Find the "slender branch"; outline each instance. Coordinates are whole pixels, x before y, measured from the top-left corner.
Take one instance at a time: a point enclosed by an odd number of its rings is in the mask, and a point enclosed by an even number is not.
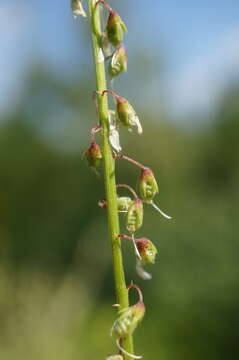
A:
[[[108,115],[108,105],[107,96],[98,96],[98,104],[100,124],[102,127],[102,142],[104,166],[104,178],[107,203],[108,221],[108,226],[112,249],[113,265],[114,273],[115,287],[117,302],[120,305],[119,310],[120,310],[129,306],[128,292],[126,287],[125,280],[120,238],[118,238],[119,230],[119,222],[117,206],[117,200],[115,176],[115,162],[113,158],[109,142]],[[97,37],[94,33],[94,26],[92,16],[93,11],[95,11],[94,20],[98,27],[101,28],[101,21],[98,7],[95,8],[96,0],[88,0],[91,24],[92,43],[96,76],[97,91],[102,93],[106,88],[106,81],[104,57],[102,60],[102,51],[97,40]],[[134,353],[132,336],[127,336],[123,341],[122,345],[125,351],[132,354]],[[124,360],[130,360],[130,356],[124,355]]]
[[[129,162],[130,162],[136,166],[144,170],[145,168],[146,170],[146,167],[142,165],[142,164],[131,158],[127,156],[119,154],[120,155],[116,155],[115,154],[114,159],[123,159]]]
[[[129,190],[131,192],[135,199],[139,198],[138,197],[136,193],[129,185],[125,184],[117,184],[116,187],[119,188],[125,188]]]

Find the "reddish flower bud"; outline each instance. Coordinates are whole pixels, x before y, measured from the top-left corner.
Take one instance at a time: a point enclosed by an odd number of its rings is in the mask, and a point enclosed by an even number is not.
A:
[[[138,302],[134,305],[133,305],[121,310],[118,317],[114,323],[111,332],[113,334],[118,338],[120,339],[132,334],[136,328],[143,318],[145,313],[145,307],[143,301],[142,294],[139,288],[135,285],[131,285],[127,288],[135,288],[138,292],[140,297]]]
[[[107,36],[112,45],[116,46],[120,44],[123,40],[124,34],[127,30],[126,26],[117,12],[113,11],[110,11],[108,19],[106,26],[106,30]]]
[[[135,232],[142,226],[143,220],[143,205],[142,201],[138,198],[137,199],[133,201],[128,210],[126,218],[126,225],[127,229],[130,233],[134,233]]]
[[[117,114],[121,124],[129,128],[133,126],[136,126],[139,134],[143,133],[142,132],[142,127],[140,123],[139,119],[134,109],[130,103],[124,98],[120,96],[116,96],[117,106]]]
[[[108,69],[109,75],[112,77],[119,75],[122,72],[126,72],[127,70],[127,55],[125,47],[123,45],[119,45],[117,49],[115,51],[111,59]]]
[[[138,250],[141,257],[141,261],[144,263],[152,263],[152,265],[155,261],[155,258],[157,254],[157,250],[155,246],[149,239],[145,238],[137,238],[139,239],[135,239],[136,245]]]
[[[90,146],[86,151],[84,154],[90,167],[94,168],[95,169],[99,166],[102,158],[102,155],[100,147],[96,142],[92,142]]]
[[[155,178],[153,173],[151,169],[147,168],[143,168],[141,171],[140,182],[139,180],[140,193],[142,197],[146,202],[150,203],[158,192],[158,186]]]

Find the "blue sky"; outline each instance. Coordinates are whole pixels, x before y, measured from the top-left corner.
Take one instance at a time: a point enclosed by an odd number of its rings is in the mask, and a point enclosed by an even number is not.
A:
[[[156,99],[163,90],[163,94],[171,108],[175,113],[187,114],[191,111],[200,111],[212,107],[221,91],[234,76],[238,76],[239,62],[239,0],[208,0],[194,1],[184,0],[178,1],[174,0],[133,0],[117,1],[110,1],[111,6],[118,10],[127,24],[129,31],[126,40],[127,46],[131,53],[137,52],[140,47],[145,49],[152,63],[157,70],[157,62],[162,55],[166,65],[163,76],[163,87],[161,74],[155,72],[154,77],[149,78],[148,89],[153,88]],[[74,21],[70,13],[69,0],[0,0],[0,46],[1,50],[0,63],[0,109],[7,112],[25,91],[25,74],[30,63],[35,61],[46,63],[60,76],[70,79],[75,75],[75,69],[79,67],[79,71],[89,64],[90,47],[84,47],[82,34],[87,32],[87,20],[83,19]],[[134,82],[133,71],[127,76]]]

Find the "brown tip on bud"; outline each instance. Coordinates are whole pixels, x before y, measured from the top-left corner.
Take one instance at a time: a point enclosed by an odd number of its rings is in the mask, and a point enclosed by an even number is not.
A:
[[[141,171],[140,179],[139,181],[140,193],[145,202],[151,203],[153,199],[158,192],[158,186],[152,170],[149,168],[143,168]]]
[[[157,254],[157,250],[154,244],[148,239],[143,237],[144,238],[135,239],[137,247],[143,263],[149,263],[153,264],[155,262],[155,258]]]
[[[90,146],[86,151],[84,154],[89,165],[91,167],[95,169],[99,166],[102,158],[101,148],[100,147],[96,142],[92,142]]]
[[[114,11],[110,11],[108,19],[106,26],[106,30],[107,36],[112,45],[116,46],[120,44],[123,40],[124,34],[127,30],[127,29],[121,18],[118,13]]]

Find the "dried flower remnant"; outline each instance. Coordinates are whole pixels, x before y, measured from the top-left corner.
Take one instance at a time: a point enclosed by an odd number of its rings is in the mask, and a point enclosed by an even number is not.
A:
[[[87,15],[84,9],[82,4],[82,0],[71,0],[71,6],[72,12],[74,16],[75,17],[80,16],[87,17]]]

